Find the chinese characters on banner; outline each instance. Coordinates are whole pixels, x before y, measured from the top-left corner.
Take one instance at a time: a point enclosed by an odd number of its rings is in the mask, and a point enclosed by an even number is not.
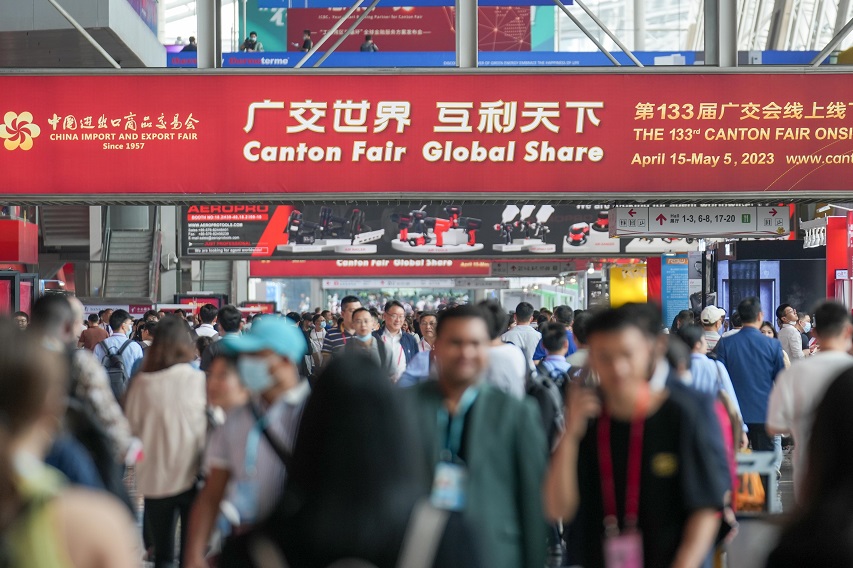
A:
[[[9,196],[49,194],[80,195],[220,195],[290,199],[320,194],[382,196],[405,200],[424,195],[474,197],[488,194],[584,197],[594,193],[604,197],[691,193],[717,197],[722,192],[765,197],[847,190],[853,157],[853,103],[847,75],[538,75],[388,75],[383,76],[229,75],[181,76],[22,76],[0,78],[3,93],[0,164]],[[145,94],[152,92],[188,93],[163,105]]]

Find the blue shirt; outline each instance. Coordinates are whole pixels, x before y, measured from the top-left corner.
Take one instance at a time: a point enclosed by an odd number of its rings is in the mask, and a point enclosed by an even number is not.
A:
[[[757,328],[744,326],[739,333],[722,338],[718,344],[715,351],[719,359],[727,368],[741,409],[744,422],[748,424],[765,424],[770,393],[776,377],[784,368],[781,343],[777,340],[764,336]]]
[[[566,335],[568,342],[568,349],[567,356],[571,355],[577,351],[577,348],[571,330],[566,329]],[[540,361],[544,359],[548,355],[542,344],[541,339],[537,346],[533,356],[533,361]]]
[[[549,373],[554,372],[567,373],[571,367],[564,356],[556,355],[548,355],[541,364]]]
[[[738,414],[741,414],[740,405],[729,374],[725,366],[720,361],[716,361],[698,353],[691,353],[691,365],[690,369],[692,378],[690,385],[693,389],[715,396],[720,391],[725,392],[731,400],[737,410]]]
[[[136,342],[131,340],[131,344],[125,349],[122,355],[125,370],[128,374],[129,378],[137,361],[142,359],[143,355],[142,349]],[[114,332],[111,336],[103,341],[107,346],[111,353],[117,353],[128,339],[124,334]],[[104,363],[104,359],[107,355],[100,343],[94,349],[93,353],[99,362]]]

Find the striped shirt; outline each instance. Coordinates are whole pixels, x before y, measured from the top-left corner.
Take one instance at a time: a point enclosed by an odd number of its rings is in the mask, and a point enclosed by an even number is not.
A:
[[[254,499],[234,499],[241,502],[233,503],[240,513],[241,521],[251,523],[266,517],[274,508],[282,492],[286,477],[285,467],[263,434],[252,433],[258,423],[248,403],[229,412],[225,423],[213,432],[205,455],[205,471],[220,469],[229,472],[229,484],[239,491],[239,487],[254,487]],[[292,451],[304,407],[311,390],[306,380],[285,394],[267,409],[265,416],[268,422],[271,435],[286,449]],[[257,442],[255,464],[247,464],[247,449],[253,438]]]
[[[322,353],[333,354],[342,349],[350,338],[354,337],[354,335],[348,332],[343,332],[338,328],[334,328],[327,331],[323,342]]]

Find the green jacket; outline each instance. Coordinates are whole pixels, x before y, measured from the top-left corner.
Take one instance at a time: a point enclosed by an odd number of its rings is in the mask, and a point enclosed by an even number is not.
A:
[[[479,539],[486,566],[493,568],[539,568],[544,565],[546,546],[546,524],[542,503],[542,487],[547,459],[547,445],[535,403],[531,400],[520,401],[483,383],[464,432],[468,471],[467,504],[464,516]],[[406,390],[412,404],[421,442],[420,447],[427,466],[426,477],[431,487],[434,471],[440,455],[440,436],[437,417],[443,398],[436,381],[429,381]]]

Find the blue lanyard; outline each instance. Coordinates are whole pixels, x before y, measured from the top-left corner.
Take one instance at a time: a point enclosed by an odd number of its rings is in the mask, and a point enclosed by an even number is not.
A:
[[[254,476],[258,470],[256,466],[261,435],[268,422],[266,414],[257,420],[247,437],[244,464],[245,472],[250,476]]]
[[[451,418],[444,404],[438,409],[438,417],[439,431],[444,441],[442,453],[442,457],[443,461],[452,461],[457,458],[461,448],[464,425],[466,416],[476,399],[479,393],[478,389],[474,387],[469,387],[463,394],[458,405],[456,414]]]

